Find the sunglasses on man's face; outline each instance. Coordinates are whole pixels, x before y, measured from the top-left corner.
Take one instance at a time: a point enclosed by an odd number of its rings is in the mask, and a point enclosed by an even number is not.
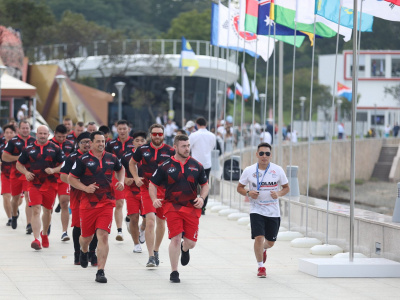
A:
[[[270,156],[271,154],[271,152],[265,152],[261,151],[257,154],[259,154],[259,156],[264,156],[264,153],[266,156]]]
[[[153,132],[150,134],[155,137],[156,136],[161,136],[159,137],[163,136],[163,133],[159,133]]]

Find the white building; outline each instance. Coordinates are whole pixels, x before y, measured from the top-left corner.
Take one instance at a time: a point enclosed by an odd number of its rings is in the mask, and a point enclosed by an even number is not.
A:
[[[359,58],[359,71],[358,92],[359,98],[357,106],[357,121],[363,121],[367,122],[366,130],[371,127],[375,127],[375,117],[376,119],[376,127],[379,132],[388,124],[392,127],[396,122],[400,122],[400,102],[390,95],[385,93],[385,87],[391,87],[400,84],[400,51],[383,51],[361,50]],[[352,87],[352,72],[353,58],[352,51],[343,51],[343,54],[338,55],[337,78],[337,82],[345,85],[350,88]],[[319,83],[325,85],[332,86],[334,78],[335,55],[319,55]]]

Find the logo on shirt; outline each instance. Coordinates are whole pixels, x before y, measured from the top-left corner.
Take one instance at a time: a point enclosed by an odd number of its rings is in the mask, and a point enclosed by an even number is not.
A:
[[[159,156],[164,157],[170,157],[170,155],[166,154],[162,154]]]
[[[29,152],[31,154],[32,154],[36,152],[34,149]]]
[[[145,152],[144,151],[143,156],[147,157],[151,155],[151,153],[149,152]]]
[[[117,144],[115,147],[114,145],[114,149],[118,149],[119,147]]]
[[[257,172],[256,172],[252,174],[252,177],[257,178]],[[259,178],[263,176],[263,174],[262,173],[258,173],[258,176]]]
[[[115,163],[111,161],[106,161],[105,163],[109,165],[113,165]]]
[[[176,170],[176,168],[174,167],[170,167],[167,171],[167,173],[174,173]]]
[[[95,165],[95,162],[93,161],[90,161],[86,164],[90,167]]]
[[[18,141],[14,144],[19,145],[23,144],[22,143]]]
[[[47,149],[48,152],[55,152],[55,150],[51,149]]]
[[[198,169],[194,167],[189,167],[188,169],[192,171],[198,171]]]

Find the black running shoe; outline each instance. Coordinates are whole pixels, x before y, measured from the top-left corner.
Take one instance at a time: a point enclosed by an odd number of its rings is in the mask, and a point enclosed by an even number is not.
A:
[[[28,235],[32,234],[33,231],[32,228],[31,224],[27,224],[26,229],[26,234],[30,234]]]
[[[91,252],[90,258],[91,266],[96,266],[98,265],[98,261],[97,256],[95,252]]]
[[[158,251],[154,251],[154,255],[156,266],[159,266],[160,261],[159,260],[159,252]]]
[[[80,254],[80,261],[81,267],[86,268],[87,268],[88,264],[88,252],[84,253],[81,249]]]
[[[12,218],[11,225],[12,229],[16,229],[17,227],[17,222],[18,216],[12,216]]]
[[[60,213],[61,209],[61,207],[59,203],[55,209],[55,212],[58,213]]]
[[[146,267],[156,267],[156,264],[154,256],[150,256],[148,261],[146,265]]]
[[[183,251],[182,244],[183,246],[183,241],[181,244],[181,262],[182,266],[186,266],[189,262],[190,260],[190,256],[189,251],[188,249],[185,253],[185,251]]]
[[[107,277],[106,279],[104,271],[105,270],[101,269],[97,271],[96,277],[95,281],[101,283],[107,283]]]
[[[80,265],[80,252],[74,252],[74,265]]]
[[[12,218],[11,218],[7,220],[9,221],[6,223],[6,226],[11,226],[12,220]]]
[[[180,280],[178,271],[173,271],[170,275],[170,281],[173,283],[180,283]]]

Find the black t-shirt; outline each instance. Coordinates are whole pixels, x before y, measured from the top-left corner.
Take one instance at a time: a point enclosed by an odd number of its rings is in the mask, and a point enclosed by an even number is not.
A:
[[[18,135],[14,137],[6,144],[4,151],[13,156],[19,156],[21,153],[23,149],[32,144],[36,141],[34,137],[29,136],[25,141],[20,135]],[[11,170],[11,177],[9,178],[18,178],[22,180],[26,180],[25,176],[17,170],[15,166],[17,162],[12,162],[13,166]]]

